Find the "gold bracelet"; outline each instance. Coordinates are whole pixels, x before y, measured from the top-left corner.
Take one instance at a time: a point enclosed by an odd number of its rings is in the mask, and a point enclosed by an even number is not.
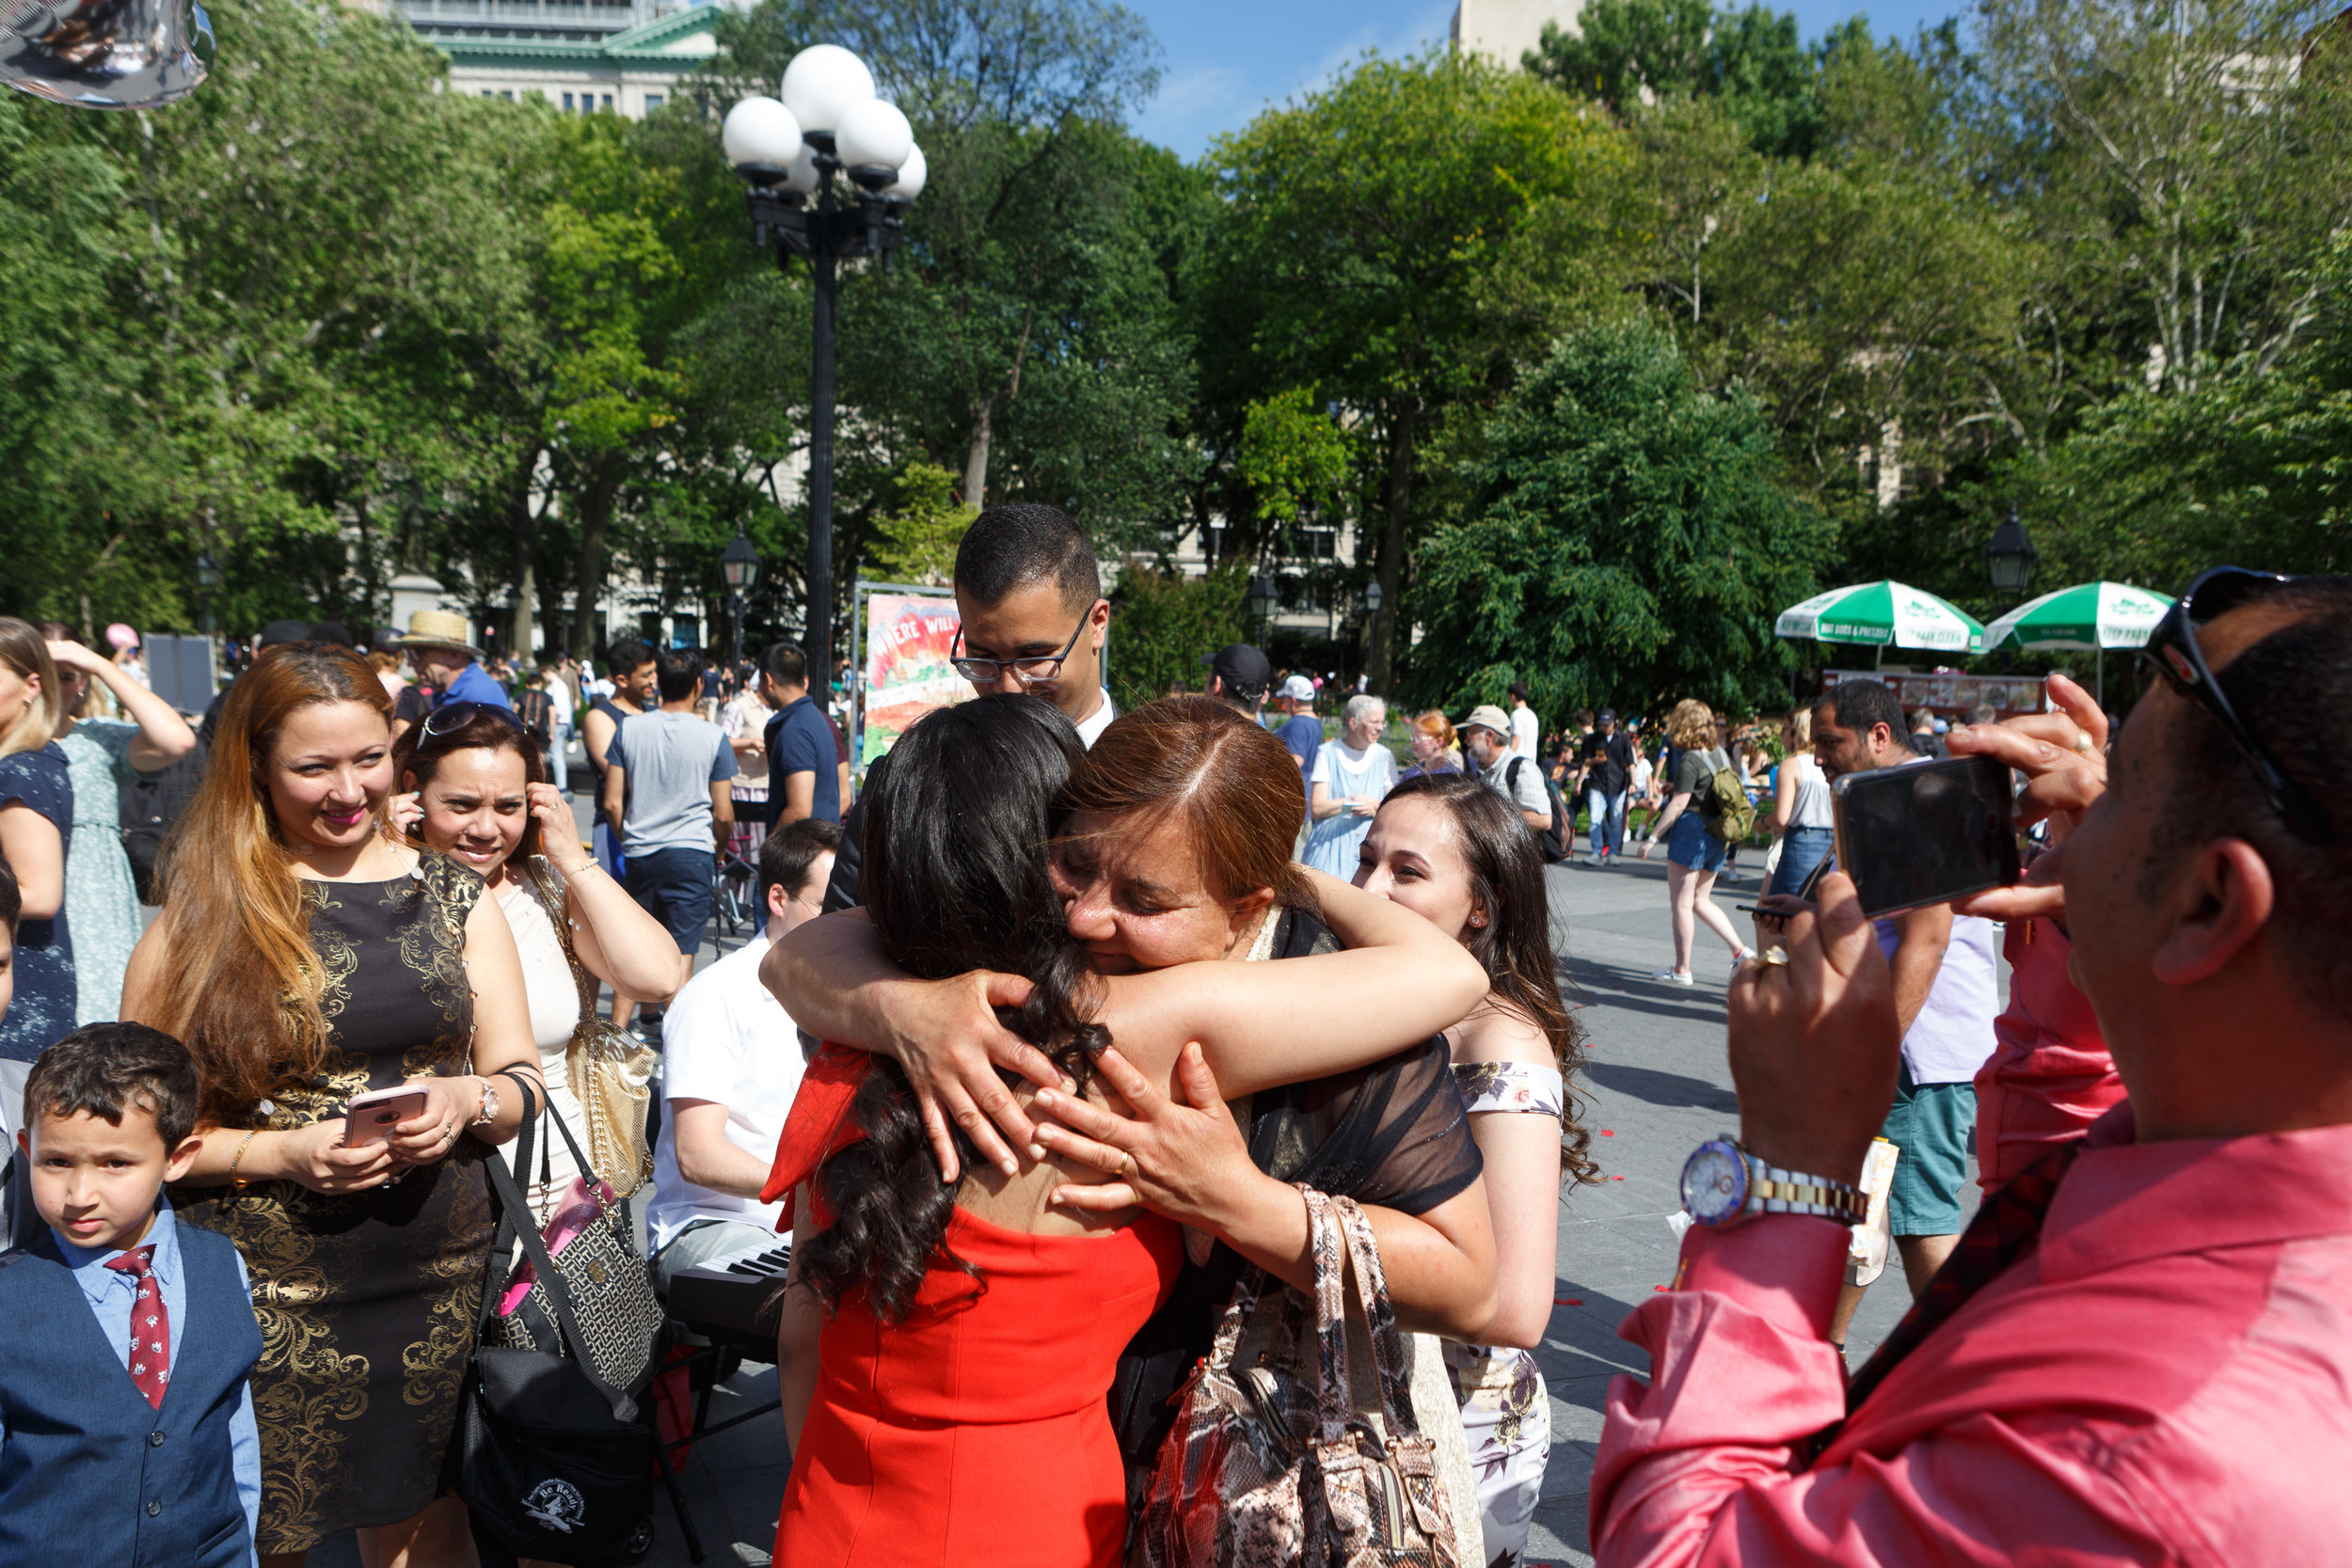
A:
[[[229,1169],[229,1176],[232,1190],[242,1191],[250,1183],[238,1175],[238,1166],[243,1156],[260,1130],[248,1131],[232,1158]]]

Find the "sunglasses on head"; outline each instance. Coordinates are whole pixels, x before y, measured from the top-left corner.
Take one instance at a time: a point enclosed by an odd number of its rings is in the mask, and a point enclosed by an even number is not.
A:
[[[2325,812],[2286,772],[2235,710],[2217,680],[2197,640],[2197,628],[2298,579],[2292,577],[2221,565],[2201,573],[2157,622],[2140,657],[2142,667],[2210,714],[2252,765],[2280,817],[2296,832],[2317,845],[2332,844],[2334,834]]]
[[[494,715],[519,733],[523,731],[520,721],[510,709],[497,705],[460,700],[434,709],[423,720],[420,727],[425,741],[441,740],[459,732],[479,716],[485,714]]]

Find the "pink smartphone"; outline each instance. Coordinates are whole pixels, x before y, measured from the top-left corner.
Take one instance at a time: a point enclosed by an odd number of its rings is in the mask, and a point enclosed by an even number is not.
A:
[[[396,1124],[416,1117],[424,1111],[427,1097],[424,1089],[405,1085],[366,1092],[351,1100],[346,1110],[345,1148],[368,1148],[384,1143]]]

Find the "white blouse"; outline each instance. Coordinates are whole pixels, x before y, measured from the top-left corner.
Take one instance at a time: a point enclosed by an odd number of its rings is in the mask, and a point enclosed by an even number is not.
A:
[[[588,1137],[587,1121],[570,1085],[567,1066],[568,1049],[580,1021],[580,999],[552,918],[526,879],[501,889],[498,899],[512,929],[521,960],[532,1028],[551,1108],[560,1115],[585,1150]],[[560,1133],[546,1126],[535,1135],[530,1171],[516,1173],[531,1188],[534,1208],[544,1197],[538,1189],[543,1161],[537,1145],[545,1146],[549,1184],[559,1193],[579,1169]]]

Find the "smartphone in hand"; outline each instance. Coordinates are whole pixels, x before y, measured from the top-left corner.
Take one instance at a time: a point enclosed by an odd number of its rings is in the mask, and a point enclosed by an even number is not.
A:
[[[426,1091],[421,1087],[405,1085],[360,1094],[350,1101],[345,1113],[344,1147],[357,1148],[373,1147],[386,1142],[396,1125],[423,1114],[426,1103]]]
[[[1966,756],[1843,775],[1832,783],[1836,864],[1854,880],[1863,912],[1874,918],[1937,904],[1993,888],[2014,885],[2023,879],[2009,768],[1988,757]]]

